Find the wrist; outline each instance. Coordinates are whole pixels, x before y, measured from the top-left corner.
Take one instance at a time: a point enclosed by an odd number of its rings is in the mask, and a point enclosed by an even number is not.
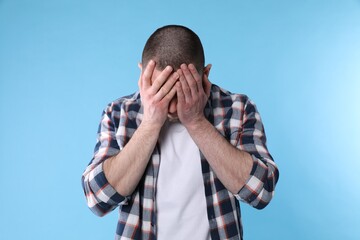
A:
[[[194,119],[190,122],[189,123],[185,123],[184,125],[188,131],[190,133],[203,132],[210,123],[203,115],[201,118]]]
[[[139,128],[143,129],[143,130],[152,132],[153,133],[159,133],[164,123],[163,123],[152,121],[143,120],[140,124]]]

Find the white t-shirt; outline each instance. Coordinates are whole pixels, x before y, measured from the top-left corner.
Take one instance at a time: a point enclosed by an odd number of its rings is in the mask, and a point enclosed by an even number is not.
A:
[[[159,138],[161,155],[159,173],[157,183],[156,203],[157,207],[157,240],[179,240],[190,239],[205,240],[210,239],[209,228],[205,195],[199,150],[184,126],[180,123],[176,122],[167,122],[163,128]]]

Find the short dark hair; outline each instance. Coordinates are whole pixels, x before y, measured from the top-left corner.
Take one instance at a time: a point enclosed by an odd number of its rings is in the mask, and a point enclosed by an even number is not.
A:
[[[156,30],[148,39],[144,47],[142,55],[142,64],[145,69],[148,62],[152,59],[156,61],[156,66],[158,70],[162,70],[168,65],[172,66],[174,70],[178,69],[182,63],[188,64],[192,63],[201,74],[203,70],[205,60],[203,47],[198,35],[188,28],[180,25],[167,25]]]

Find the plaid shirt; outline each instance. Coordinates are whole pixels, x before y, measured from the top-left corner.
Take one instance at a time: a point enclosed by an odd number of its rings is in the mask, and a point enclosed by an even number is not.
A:
[[[207,206],[207,213],[210,229],[211,239],[242,239],[243,234],[241,220],[239,200],[245,202],[258,209],[264,208],[272,198],[279,175],[277,167],[267,149],[264,128],[255,105],[247,96],[228,92],[215,85],[212,85],[211,94],[206,105],[204,112],[209,122],[234,146],[251,154],[253,161],[252,171],[244,187],[235,195],[226,189],[211,168],[204,156],[200,151],[202,172],[203,176]],[[89,208],[97,215],[102,216],[119,206],[120,214],[115,239],[156,239],[156,185],[161,157],[158,143],[155,148],[145,172],[135,191],[129,196],[121,196],[108,182],[103,171],[103,163],[106,159],[119,153],[130,139],[142,120],[143,112],[139,91],[135,94],[120,98],[107,106],[103,113],[99,127],[97,141],[94,152],[94,156],[82,176],[83,187]]]

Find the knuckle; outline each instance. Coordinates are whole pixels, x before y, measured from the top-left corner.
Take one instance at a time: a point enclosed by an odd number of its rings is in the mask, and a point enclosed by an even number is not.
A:
[[[142,73],[141,80],[143,81],[147,81],[148,77],[146,73],[144,73],[143,75]]]
[[[168,92],[168,91],[166,87],[162,87],[160,90],[160,92],[162,95],[166,95]]]
[[[157,89],[159,86],[159,84],[156,80],[154,83],[153,81],[152,87],[153,89]]]
[[[192,68],[190,68],[190,70],[193,75],[197,75],[197,73],[198,73],[196,69]]]
[[[193,87],[197,85],[196,81],[190,81],[190,83],[189,83],[191,87]]]
[[[185,92],[190,91],[190,88],[188,86],[184,86],[183,88]]]

